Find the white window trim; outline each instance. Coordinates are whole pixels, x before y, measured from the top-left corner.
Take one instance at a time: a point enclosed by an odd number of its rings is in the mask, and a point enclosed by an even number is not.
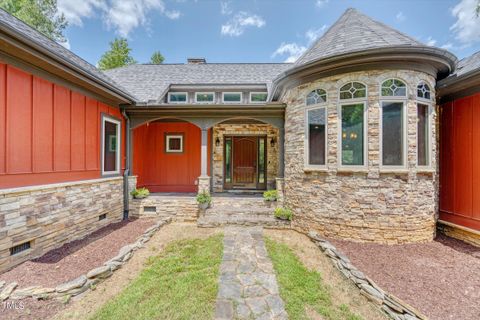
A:
[[[400,78],[394,77],[387,77],[389,78],[384,78],[383,80],[379,82],[379,96],[382,101],[385,100],[390,100],[388,101],[396,100],[394,101],[403,100],[407,100],[409,93],[409,87],[406,81]],[[405,85],[405,96],[383,96],[382,93],[382,86],[385,81],[387,81],[388,80],[398,80],[404,83]]]
[[[102,115],[102,123],[101,130],[102,128],[101,137],[101,172],[102,176],[111,175],[115,175],[120,174],[120,170],[121,148],[121,122],[118,120],[113,118],[106,115]],[[117,125],[117,138],[116,170],[112,171],[105,171],[105,122],[109,122]]]
[[[202,104],[215,104],[216,99],[215,92],[195,92],[195,103]],[[198,95],[200,95],[201,94],[209,94],[213,95],[213,100],[211,101],[198,101]]]
[[[421,171],[429,171],[433,169],[432,160],[433,146],[432,141],[433,137],[432,126],[432,120],[434,113],[434,109],[431,104],[431,102],[427,103],[424,99],[420,99],[416,104],[416,117],[417,121],[418,113],[418,104],[426,105],[428,108],[428,119],[427,123],[428,127],[427,129],[428,133],[428,165],[419,165],[418,162],[419,158],[418,153],[418,145],[419,141],[418,130],[418,124],[416,130],[416,160],[417,168]]]
[[[379,155],[380,171],[405,171],[408,167],[407,163],[408,159],[408,135],[407,131],[408,127],[407,120],[408,122],[408,114],[407,99],[380,99],[379,126]],[[402,103],[403,107],[403,123],[402,127],[403,131],[403,154],[402,161],[403,165],[399,166],[395,165],[384,165],[383,162],[383,103],[391,103],[393,102]]]
[[[322,171],[326,171],[328,168],[328,107],[327,103],[323,103],[319,104],[310,105],[305,108],[305,113],[304,118],[305,128],[304,151],[304,169],[313,171],[317,170]],[[309,164],[309,131],[308,112],[314,110],[319,109],[323,109],[321,108],[325,109],[325,164],[319,165]]]
[[[361,171],[368,168],[368,105],[365,99],[362,101],[354,101],[355,99],[348,100],[341,100],[345,102],[339,104],[337,111],[338,117],[338,136],[337,136],[339,143],[338,142],[339,147],[337,153],[337,167],[342,170],[349,170],[353,171],[357,170]],[[343,165],[342,162],[342,106],[350,105],[354,105],[356,104],[362,104],[364,113],[363,122],[363,130],[364,142],[363,146],[364,164],[362,165]]]
[[[183,153],[184,146],[183,141],[183,135],[175,134],[167,134],[166,137],[165,142],[166,144],[165,149],[167,153]],[[169,147],[169,140],[173,138],[180,138],[180,150],[171,150]]]
[[[418,101],[422,103],[430,105],[433,101],[433,97],[432,86],[426,81],[423,80],[419,82],[415,88],[415,96]],[[430,99],[428,99],[421,97],[418,96],[418,85],[420,85],[421,84],[426,84],[430,89]]]
[[[175,104],[187,104],[188,102],[188,92],[169,92],[168,95],[168,103]],[[186,96],[186,100],[185,102],[177,101],[171,101],[171,95],[173,94],[185,94]]]
[[[367,84],[361,81],[360,81],[352,80],[354,81],[350,81],[343,83],[338,87],[337,92],[338,103],[347,104],[348,104],[351,102],[365,102],[368,98],[368,93],[369,93]],[[357,98],[345,99],[341,99],[340,96],[341,88],[347,84],[352,83],[356,83],[354,82],[360,83],[365,86],[365,97]]]
[[[267,100],[268,98],[268,92],[250,92],[249,95],[249,102],[255,104],[262,104],[266,103],[266,99],[265,101],[252,101],[252,94],[266,94],[267,96]]]
[[[243,101],[243,92],[222,92],[222,103],[225,104],[241,104]],[[240,94],[240,101],[225,101],[224,99],[226,94]]]

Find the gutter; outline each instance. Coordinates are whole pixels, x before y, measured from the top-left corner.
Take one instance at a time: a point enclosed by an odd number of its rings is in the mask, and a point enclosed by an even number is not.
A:
[[[124,209],[123,220],[127,220],[129,216],[129,182],[128,180],[130,173],[130,119],[126,113],[125,107],[122,107],[122,114],[126,121],[126,146],[125,155],[126,153],[125,170],[123,175],[124,183],[124,200],[123,198]]]

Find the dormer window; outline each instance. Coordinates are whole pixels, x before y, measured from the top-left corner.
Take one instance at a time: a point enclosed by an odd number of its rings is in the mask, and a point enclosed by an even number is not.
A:
[[[214,103],[215,97],[215,93],[211,92],[196,92],[195,95],[195,102],[198,103]]]
[[[242,93],[240,92],[226,92],[222,93],[222,99],[223,103],[241,103],[242,99]]]
[[[268,92],[251,92],[250,95],[250,103],[261,103],[266,102],[268,94],[266,93]]]
[[[169,92],[168,95],[168,102],[171,103],[187,103],[187,98],[188,96],[186,92]]]

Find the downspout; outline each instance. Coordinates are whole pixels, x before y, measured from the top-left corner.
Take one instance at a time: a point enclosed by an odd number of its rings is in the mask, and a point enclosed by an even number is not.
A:
[[[124,209],[123,220],[127,220],[129,216],[129,182],[128,180],[130,172],[130,119],[126,113],[125,108],[122,108],[122,114],[126,121],[126,146],[125,155],[126,153],[125,170],[123,175],[124,183],[124,197],[123,201],[124,205]]]

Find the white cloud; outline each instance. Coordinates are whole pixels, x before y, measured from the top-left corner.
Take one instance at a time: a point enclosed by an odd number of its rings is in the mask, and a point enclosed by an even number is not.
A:
[[[313,43],[316,40],[323,34],[328,27],[328,25],[323,25],[323,26],[317,29],[310,29],[305,33],[305,37],[307,38],[309,44]]]
[[[264,19],[260,16],[254,14],[250,14],[242,11],[233,16],[227,23],[221,26],[221,34],[231,36],[239,36],[244,33],[245,29],[248,27],[255,27],[259,28],[263,27],[266,23]]]
[[[438,42],[430,36],[427,38],[426,45],[429,46],[436,46],[434,45]]]
[[[450,50],[454,47],[452,43],[448,42],[441,46],[441,48],[446,50]]]
[[[231,4],[231,2],[229,1],[222,1],[220,2],[221,8],[221,14],[224,15],[228,15],[232,14],[233,11],[230,6]]]
[[[176,10],[167,10],[164,0],[84,0],[80,1],[76,0],[58,0],[58,6],[59,12],[64,14],[68,22],[74,25],[83,26],[83,19],[94,17],[98,12],[102,17],[106,25],[120,35],[126,37],[134,29],[140,26],[147,26],[149,21],[148,15],[153,12],[158,12],[170,19],[178,19],[182,14]]]
[[[328,5],[329,0],[316,0],[316,6],[320,8],[326,5],[327,3]]]
[[[480,41],[480,19],[476,13],[478,2],[477,0],[461,0],[452,10],[452,14],[457,20],[450,28],[456,35],[456,39],[465,44],[471,44],[475,42]]]
[[[307,48],[304,46],[299,45],[296,43],[288,43],[282,42],[281,44],[272,55],[272,59],[273,58],[280,55],[288,55],[284,62],[294,62],[305,52]]]
[[[396,14],[396,20],[399,22],[403,22],[406,18],[406,16],[402,13],[404,12],[400,11]]]

